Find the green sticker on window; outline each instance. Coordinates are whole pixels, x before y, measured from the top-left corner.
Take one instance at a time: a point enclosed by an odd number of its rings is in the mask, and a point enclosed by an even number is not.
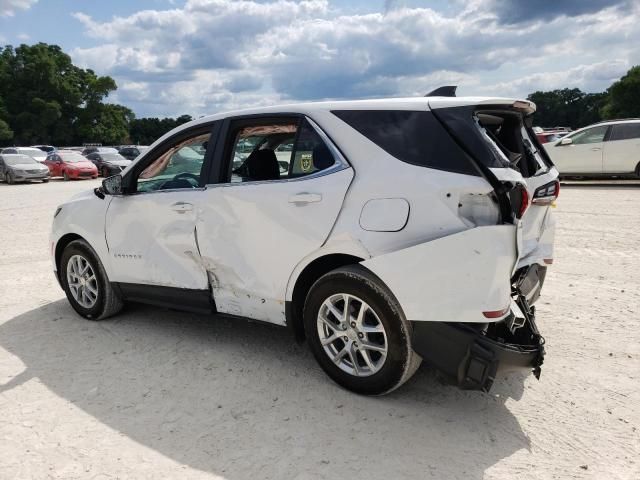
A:
[[[308,153],[306,154],[302,154],[301,157],[301,169],[303,172],[307,172],[311,170],[312,168],[312,155]]]

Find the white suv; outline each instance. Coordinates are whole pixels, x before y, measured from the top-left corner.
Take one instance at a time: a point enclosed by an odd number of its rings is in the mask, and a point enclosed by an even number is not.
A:
[[[601,176],[640,177],[640,119],[633,120],[616,120],[603,122],[583,128],[569,134],[558,141],[544,145],[561,175],[566,176],[573,176],[596,177]]]
[[[298,339],[306,339],[320,366],[340,385],[362,394],[384,394],[405,383],[424,359],[462,388],[489,390],[500,364],[516,365],[539,373],[544,353],[543,340],[535,325],[534,306],[553,255],[554,222],[550,207],[558,193],[557,171],[537,142],[531,128],[532,102],[501,98],[418,97],[414,98],[301,104],[224,113],[195,120],[168,133],[120,174],[105,180],[102,187],[78,196],[56,209],[50,246],[56,275],[74,310],[90,320],[101,320],[117,313],[126,302],[144,302],[171,308],[249,318],[292,328]]]

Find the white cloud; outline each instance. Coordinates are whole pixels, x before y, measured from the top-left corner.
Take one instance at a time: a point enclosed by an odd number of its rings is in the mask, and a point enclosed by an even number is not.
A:
[[[460,83],[466,93],[511,94],[521,96],[538,89],[577,86],[589,90],[603,90],[630,65],[640,63],[640,5],[602,8],[599,0],[571,6],[574,16],[558,14],[555,6],[518,24],[512,10],[508,18],[494,9],[480,7],[479,0],[457,1],[457,12],[448,14],[428,8],[410,8],[407,3],[387,2],[385,13],[347,14],[335,9],[325,0],[294,1],[210,0],[189,0],[182,6],[164,10],[147,10],[101,23],[82,13],[73,14],[99,45],[72,51],[74,60],[103,74],[114,75],[122,89],[115,98],[129,101],[138,114],[176,115],[182,113],[200,114],[225,109],[288,100],[423,94],[439,84]],[[503,5],[502,0],[493,0],[493,5]]]
[[[0,16],[14,16],[17,10],[25,10],[30,8],[39,0],[0,0]]]

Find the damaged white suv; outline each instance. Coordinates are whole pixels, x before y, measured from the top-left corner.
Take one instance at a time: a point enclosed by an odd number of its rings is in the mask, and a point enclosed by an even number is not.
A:
[[[249,318],[290,327],[299,339],[306,339],[318,363],[333,380],[354,392],[383,395],[404,383],[424,359],[462,388],[489,390],[500,365],[515,365],[539,373],[544,354],[543,341],[535,325],[533,303],[538,298],[548,264],[553,260],[554,222],[550,208],[559,191],[558,173],[531,130],[532,102],[500,98],[460,98],[434,95],[418,98],[312,103],[239,111],[197,119],[168,133],[120,174],[105,180],[102,187],[78,196],[56,209],[50,247],[56,275],[73,308],[87,319],[98,320],[116,314],[126,302],[144,302],[171,308]]]

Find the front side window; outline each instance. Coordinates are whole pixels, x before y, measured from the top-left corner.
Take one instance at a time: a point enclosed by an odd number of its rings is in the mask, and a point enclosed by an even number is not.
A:
[[[206,153],[210,136],[210,133],[203,133],[180,141],[162,153],[141,172],[137,180],[137,192],[147,192],[174,189],[189,189],[199,187]]]
[[[320,136],[308,121],[295,119],[291,121],[286,120],[241,126],[231,129],[232,147],[228,158],[230,174],[227,181],[234,183],[287,179],[305,176],[331,167],[335,162],[334,156]]]
[[[571,137],[573,145],[587,144],[600,143],[604,141],[604,138],[608,128],[608,126],[597,126],[578,133]]]
[[[625,140],[637,139],[640,138],[640,122],[638,123],[631,123],[614,125],[612,128],[612,132],[611,136],[610,141]]]

